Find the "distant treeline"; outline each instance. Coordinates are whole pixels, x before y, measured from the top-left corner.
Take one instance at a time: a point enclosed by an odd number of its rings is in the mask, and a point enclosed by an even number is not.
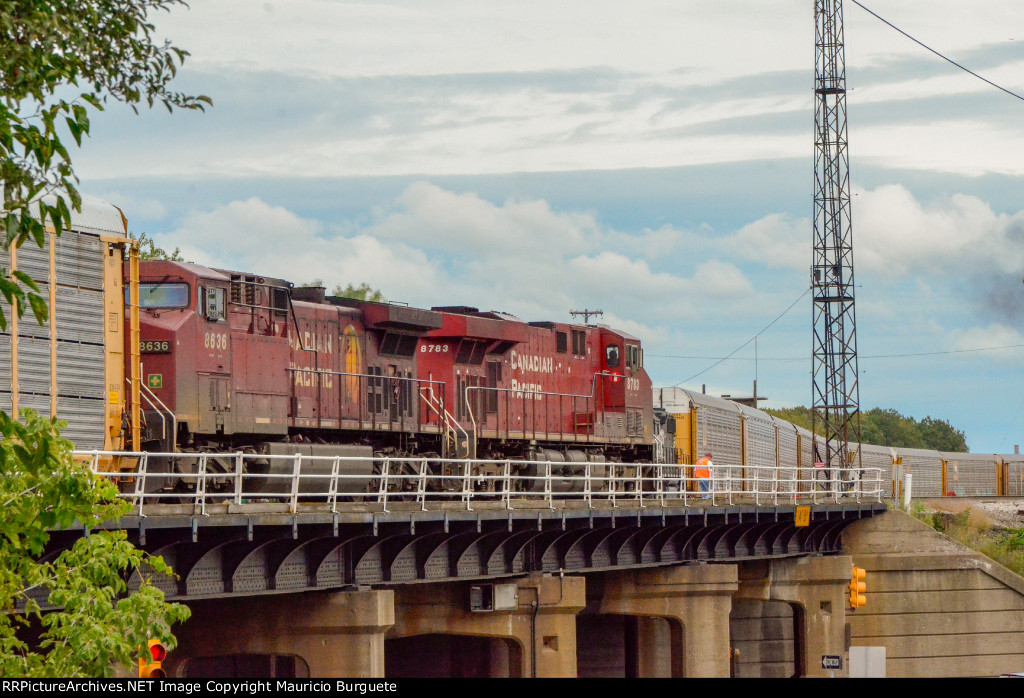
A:
[[[911,417],[903,415],[893,409],[875,408],[861,413],[862,442],[867,444],[955,452],[969,452],[964,432],[953,427],[948,421],[926,417],[919,421]],[[812,422],[812,410],[805,406],[785,409],[763,409],[768,413],[809,430]],[[820,419],[816,431],[822,433]]]

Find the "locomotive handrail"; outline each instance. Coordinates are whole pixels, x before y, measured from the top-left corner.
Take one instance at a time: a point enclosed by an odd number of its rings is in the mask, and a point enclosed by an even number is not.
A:
[[[502,388],[487,386],[465,386],[463,397],[474,433],[478,430],[472,403],[469,398],[469,390],[486,390],[498,393],[518,393],[550,397],[564,397],[576,399],[596,400],[597,388],[597,378],[602,377],[615,377],[622,378],[621,374],[617,374],[605,371],[595,372],[591,379],[592,389],[589,395],[581,394],[550,392],[543,391],[537,392],[511,388]]]
[[[463,436],[467,441],[468,446],[469,437],[467,432],[447,410],[444,406],[443,401],[437,399],[434,395],[433,384],[441,384],[441,382],[435,381],[429,381],[427,386],[420,386],[419,391],[420,397],[438,417],[444,426],[446,439],[451,435],[455,434],[455,428],[461,431]],[[424,389],[429,390],[429,397],[425,397],[423,393]],[[457,445],[458,437],[454,437],[456,449]]]
[[[146,400],[147,404],[157,413],[161,420],[161,438],[166,438],[167,430],[167,420],[163,414],[152,400],[140,390],[139,393],[140,397]],[[133,386],[133,382],[130,378],[125,380],[129,386]]]
[[[294,514],[304,509],[338,511],[378,511],[386,514],[399,505],[427,511],[429,505],[445,507],[456,503],[468,512],[477,508],[533,509],[539,506],[552,510],[575,500],[588,508],[718,506],[749,502],[759,506],[786,503],[837,501],[845,498],[883,500],[883,468],[769,468],[727,464],[713,466],[710,493],[698,492],[699,480],[684,466],[674,464],[586,463],[581,474],[564,473],[562,462],[541,461],[434,459],[419,457],[313,456],[299,454],[273,455],[245,453],[161,453],[98,451],[75,451],[75,455],[88,458],[92,472],[123,484],[121,497],[129,501],[141,517],[176,513],[174,505],[188,505],[200,516],[215,516],[224,506],[265,508],[279,506]],[[154,459],[195,461],[194,469],[180,476],[179,487],[151,491],[146,478],[169,478],[170,470],[148,472]],[[130,472],[100,470],[104,455],[138,460],[138,469]],[[283,467],[262,473],[246,467],[247,462],[275,462]],[[454,466],[449,474],[431,470],[430,464]],[[485,475],[479,466],[491,466]]]
[[[393,376],[321,369],[306,367],[290,366],[285,370],[294,373],[332,376],[346,378],[363,378],[369,381],[378,380],[382,381],[386,380],[409,384],[411,390],[415,389],[423,399],[422,390],[428,388],[433,396],[433,386],[445,386],[444,382],[431,379],[395,375]],[[441,422],[454,422],[454,418],[447,411],[443,414],[431,406]],[[372,391],[373,384],[368,382],[366,389]]]
[[[163,420],[163,413],[160,412],[161,407],[170,417],[172,427],[170,441],[169,445],[172,452],[177,450],[177,445],[176,441],[177,435],[177,420],[173,411],[169,409],[166,405],[140,378],[139,383],[139,387],[146,392],[143,395],[160,416],[165,427],[167,422]],[[142,373],[142,366],[140,362],[140,377]],[[156,405],[152,404],[155,400]]]
[[[355,377],[379,379],[386,379],[434,385],[444,385],[444,381],[403,376],[394,376],[335,371],[320,369],[293,367],[287,367],[287,371],[349,377]]]

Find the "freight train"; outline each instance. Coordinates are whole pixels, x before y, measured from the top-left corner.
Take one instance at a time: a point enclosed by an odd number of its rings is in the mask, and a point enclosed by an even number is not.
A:
[[[809,432],[738,403],[678,388],[654,390],[644,367],[641,340],[603,325],[523,321],[511,315],[464,306],[421,308],[328,296],[322,288],[297,287],[286,280],[172,261],[139,261],[120,209],[88,197],[70,230],[41,248],[26,246],[11,252],[10,265],[39,279],[53,309],[48,327],[23,319],[0,336],[0,409],[31,407],[68,421],[67,435],[81,450],[246,453],[248,467],[268,473],[287,455],[348,456],[349,474],[371,474],[379,457],[419,457],[432,463],[438,475],[462,475],[460,458],[483,477],[500,471],[486,461],[513,460],[520,475],[536,476],[536,462],[550,462],[565,479],[612,462],[640,470],[649,463],[693,464],[704,451],[713,451],[716,463],[778,474],[787,487],[811,487],[800,479],[813,471],[814,438]],[[1023,457],[896,450],[865,444],[851,463],[887,469],[896,484],[904,473],[914,473],[916,495],[1021,494]],[[194,457],[164,458],[161,477],[147,479],[147,489],[172,489],[193,482]],[[230,472],[234,464],[211,457],[205,466]],[[110,459],[109,468],[131,468],[132,459]],[[152,460],[148,471],[160,470],[160,459]]]
[[[691,464],[708,450],[713,453],[715,463],[736,464],[744,468],[776,473],[780,486],[808,490],[815,486],[815,464],[823,448],[818,438],[808,430],[738,402],[682,388],[659,388],[654,391],[655,413],[667,416],[666,430],[673,432],[674,438],[666,440],[664,452],[658,457],[660,461]],[[855,479],[861,469],[878,469],[888,474],[892,496],[900,497],[905,474],[912,475],[912,495],[922,497],[961,496],[1024,496],[1024,455],[945,452],[867,444],[851,444],[848,468],[843,469],[842,478]]]

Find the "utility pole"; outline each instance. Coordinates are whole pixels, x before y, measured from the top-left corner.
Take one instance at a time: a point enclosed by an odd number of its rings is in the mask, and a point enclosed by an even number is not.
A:
[[[585,309],[581,311],[574,310],[570,310],[570,315],[573,317],[584,316],[584,324],[589,324],[589,320],[590,316],[603,316],[603,310],[593,310]]]
[[[827,467],[846,468],[854,463],[860,468],[860,414],[854,300],[854,279],[847,129],[845,58],[842,0],[815,0],[816,58],[814,92],[815,97],[814,244],[811,279],[813,297],[812,410],[812,430],[820,419],[824,427],[824,450],[817,455]],[[857,452],[851,460],[850,445],[856,443]]]

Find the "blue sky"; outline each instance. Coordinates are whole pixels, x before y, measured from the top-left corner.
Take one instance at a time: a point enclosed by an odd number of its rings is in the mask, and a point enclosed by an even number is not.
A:
[[[755,377],[769,407],[810,403],[811,306],[806,291],[811,255],[814,21],[812,0],[709,0],[613,2],[386,2],[193,0],[191,7],[156,17],[158,33],[192,52],[176,86],[214,98],[206,114],[128,111],[114,106],[93,118],[93,136],[74,157],[84,190],[122,206],[134,232],[144,232],[196,262],[329,285],[368,282],[393,300],[419,306],[462,304],[507,311],[529,320],[569,320],[569,309],[601,308],[605,322],[642,337],[654,385],[683,384],[717,394],[749,394]],[[1009,452],[1024,441],[1024,346],[1024,337],[1020,325],[1024,301],[1024,104],[941,61],[848,2],[846,20],[849,126],[861,405],[944,419],[965,431],[972,452]],[[1024,6],[1000,0],[869,1],[864,4],[918,38],[1016,93],[1024,93]]]

